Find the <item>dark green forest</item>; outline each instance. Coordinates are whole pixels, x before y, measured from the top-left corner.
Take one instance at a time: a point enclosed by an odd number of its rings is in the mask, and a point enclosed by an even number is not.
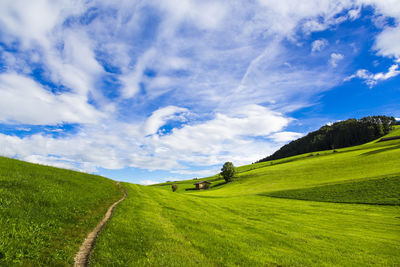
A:
[[[350,119],[323,126],[318,130],[310,133],[303,137],[286,144],[273,154],[262,159],[256,162],[269,161],[311,152],[348,147],[358,145],[369,142],[382,136],[388,133],[396,123],[395,117],[381,116],[369,116],[361,119]]]

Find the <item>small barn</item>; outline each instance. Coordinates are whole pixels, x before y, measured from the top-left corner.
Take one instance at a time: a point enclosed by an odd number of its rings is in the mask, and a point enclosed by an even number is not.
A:
[[[208,189],[211,183],[207,181],[200,181],[194,184],[195,186],[196,184],[196,189],[199,190],[204,189]]]

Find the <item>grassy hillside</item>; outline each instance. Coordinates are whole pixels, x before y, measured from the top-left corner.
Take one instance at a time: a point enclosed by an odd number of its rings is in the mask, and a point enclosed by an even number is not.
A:
[[[399,173],[400,171],[399,156],[400,140],[396,140],[380,142],[379,139],[362,145],[334,150],[329,150],[313,152],[282,159],[242,166],[237,168],[238,174],[237,180],[227,186],[218,175],[198,180],[188,180],[176,182],[179,186],[178,192],[183,193],[192,193],[195,191],[185,191],[186,188],[194,188],[194,182],[202,180],[207,180],[212,182],[212,189],[210,190],[201,192],[202,195],[217,195],[230,196],[248,194],[257,194],[282,190],[310,187],[317,185],[351,180],[372,178]],[[171,191],[171,183],[164,183],[151,186]],[[400,126],[396,126],[394,131],[385,136],[400,136]]]
[[[395,117],[379,116],[369,116],[359,119],[349,119],[322,126],[319,130],[310,133],[283,146],[271,155],[258,161],[258,162],[262,162],[279,159],[320,150],[326,150],[336,148],[343,148],[363,144],[374,140],[388,134],[396,123]]]
[[[317,201],[346,203],[354,203],[388,205],[400,205],[400,174],[395,175],[391,175],[373,179],[354,181],[322,186],[308,188],[283,191],[279,191],[268,193],[265,195],[275,197]]]
[[[233,183],[224,184],[216,177],[205,178],[213,182],[213,189],[201,191],[183,190],[187,188],[194,188],[194,180],[179,182],[180,191],[173,193],[168,183],[149,187],[127,184],[128,198],[117,209],[113,218],[101,234],[90,261],[91,266],[115,265],[120,266],[251,266],[289,266],[293,265],[316,266],[400,266],[400,205],[375,205],[389,200],[390,204],[395,204],[400,181],[398,177],[400,170],[400,140],[373,142],[359,146],[331,151],[321,151],[279,160],[239,167],[239,175]],[[272,197],[267,194],[282,194],[296,190],[297,195],[301,194],[311,201]],[[323,202],[323,196],[334,202],[359,202],[360,198],[370,205]],[[368,189],[365,196],[358,193]]]
[[[86,236],[103,216],[109,205],[121,197],[121,190],[112,180],[97,176],[56,168],[38,165],[7,158],[0,157],[0,266],[71,266],[74,256]]]

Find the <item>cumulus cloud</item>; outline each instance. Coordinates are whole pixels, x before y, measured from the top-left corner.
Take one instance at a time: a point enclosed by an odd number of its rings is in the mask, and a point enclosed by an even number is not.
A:
[[[395,25],[389,25],[386,23],[381,23],[383,28],[382,32],[377,35],[375,42],[375,48],[381,56],[390,57],[397,59],[400,58],[400,19],[400,6],[397,0],[380,1],[378,0],[362,0],[361,3],[365,5],[372,5],[375,9],[377,14],[387,18],[391,18],[395,20]]]
[[[203,166],[218,164],[230,160],[234,160],[236,164],[250,163],[273,151],[277,147],[262,141],[254,142],[251,137],[260,136],[265,136],[280,130],[288,124],[290,120],[281,114],[269,110],[260,106],[255,105],[238,108],[231,111],[229,115],[221,114],[216,114],[214,119],[196,123],[173,129],[171,133],[165,135],[161,134],[145,135],[142,131],[141,123],[134,126],[130,124],[112,124],[99,126],[87,124],[78,135],[70,135],[63,138],[54,138],[50,136],[40,134],[24,137],[11,136],[0,134],[0,145],[3,155],[44,163],[50,163],[58,166],[75,163],[74,168],[89,171],[93,171],[100,167],[111,169],[122,168],[126,166],[150,169],[179,170],[184,170],[185,164]],[[161,109],[164,114],[175,114],[174,111],[187,111],[176,107],[170,107],[165,110]],[[48,155],[56,155],[59,157],[44,160]],[[151,130],[155,132],[159,124]]]
[[[315,40],[312,44],[312,52],[316,52],[320,51],[330,43],[325,39],[317,39],[319,40]]]
[[[330,60],[329,61],[331,65],[335,68],[337,67],[339,61],[343,60],[344,59],[344,55],[339,53],[332,53],[330,57]]]
[[[396,27],[388,27],[383,30],[383,32],[379,34],[376,40],[375,47],[380,55],[385,56],[397,58],[397,59],[400,58],[400,26]]]

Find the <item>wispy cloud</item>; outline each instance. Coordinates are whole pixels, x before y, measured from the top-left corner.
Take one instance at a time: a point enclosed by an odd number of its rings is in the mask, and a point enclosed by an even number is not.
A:
[[[387,72],[382,72],[376,73],[374,74],[369,72],[368,70],[362,69],[359,70],[354,74],[345,78],[344,81],[349,81],[355,78],[363,79],[365,82],[370,88],[376,85],[378,82],[390,79],[400,74],[399,65],[397,64],[393,64],[395,65],[390,66]]]

